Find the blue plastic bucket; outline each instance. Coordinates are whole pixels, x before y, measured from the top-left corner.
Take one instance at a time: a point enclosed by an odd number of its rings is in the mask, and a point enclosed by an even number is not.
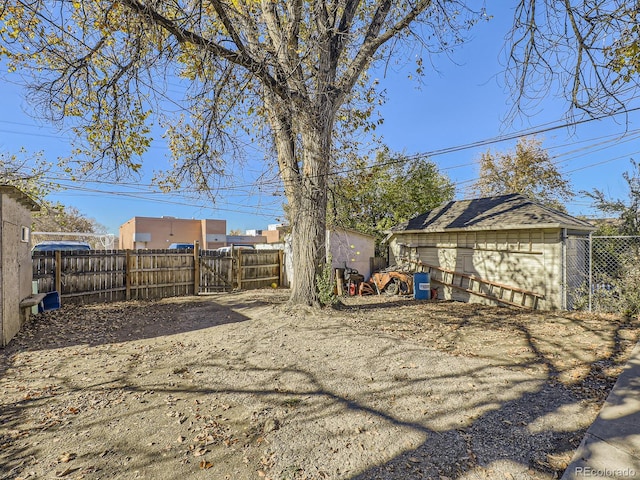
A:
[[[59,292],[55,291],[53,292],[49,292],[44,298],[39,309],[40,312],[57,309],[60,308],[60,297]]]

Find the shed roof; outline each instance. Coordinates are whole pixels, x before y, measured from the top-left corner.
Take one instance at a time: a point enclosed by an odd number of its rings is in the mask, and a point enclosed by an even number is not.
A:
[[[595,230],[594,226],[588,222],[551,208],[547,207],[519,194],[506,195],[450,202],[441,207],[424,213],[392,228],[390,234],[413,231],[428,232],[440,232],[456,230],[503,230],[541,228],[565,228],[582,231],[590,231]]]
[[[0,184],[0,194],[5,195],[15,200],[26,208],[33,212],[40,211],[40,206],[29,196],[23,192],[19,189],[11,185]]]
[[[352,228],[340,227],[332,226],[334,227],[327,227],[327,232],[341,233],[342,232],[354,234],[359,235],[357,236],[368,237],[374,239],[375,239],[375,236],[371,234],[361,232]]]

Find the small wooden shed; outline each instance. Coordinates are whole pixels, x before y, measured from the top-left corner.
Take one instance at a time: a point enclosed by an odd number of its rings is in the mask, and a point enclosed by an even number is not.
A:
[[[18,332],[28,313],[27,307],[21,306],[21,302],[32,295],[32,264],[30,248],[30,229],[32,221],[32,212],[39,211],[39,206],[27,195],[17,188],[7,185],[0,185],[0,331],[1,335],[0,346],[6,346],[11,339]]]
[[[473,302],[519,304],[541,309],[566,309],[567,288],[572,284],[571,272],[567,267],[567,258],[587,260],[586,251],[574,252],[567,249],[584,248],[585,242],[566,242],[569,237],[587,237],[596,228],[585,221],[542,205],[522,195],[507,195],[450,202],[441,207],[425,213],[393,228],[387,238],[390,262],[400,265],[410,262],[432,268],[432,282],[438,289],[440,298]]]

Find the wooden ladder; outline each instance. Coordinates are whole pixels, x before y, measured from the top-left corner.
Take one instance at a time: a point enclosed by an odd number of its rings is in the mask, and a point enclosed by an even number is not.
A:
[[[544,299],[544,295],[531,291],[488,280],[483,279],[477,276],[419,262],[411,262],[414,266],[415,272],[426,272],[430,274],[430,281],[438,283],[460,291],[492,300],[499,303],[522,308],[526,308],[534,310],[538,308],[538,303],[540,299]]]

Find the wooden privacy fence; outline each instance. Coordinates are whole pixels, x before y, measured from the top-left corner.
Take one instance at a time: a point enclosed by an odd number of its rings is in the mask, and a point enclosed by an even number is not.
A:
[[[118,250],[94,251],[33,252],[33,280],[37,282],[39,293],[57,291],[63,299],[80,301],[86,303],[105,301],[109,302],[133,299],[153,299],[241,289],[251,289],[283,285],[283,252],[276,250],[238,250],[231,257],[212,251],[199,251],[196,247],[195,251],[173,250]]]

